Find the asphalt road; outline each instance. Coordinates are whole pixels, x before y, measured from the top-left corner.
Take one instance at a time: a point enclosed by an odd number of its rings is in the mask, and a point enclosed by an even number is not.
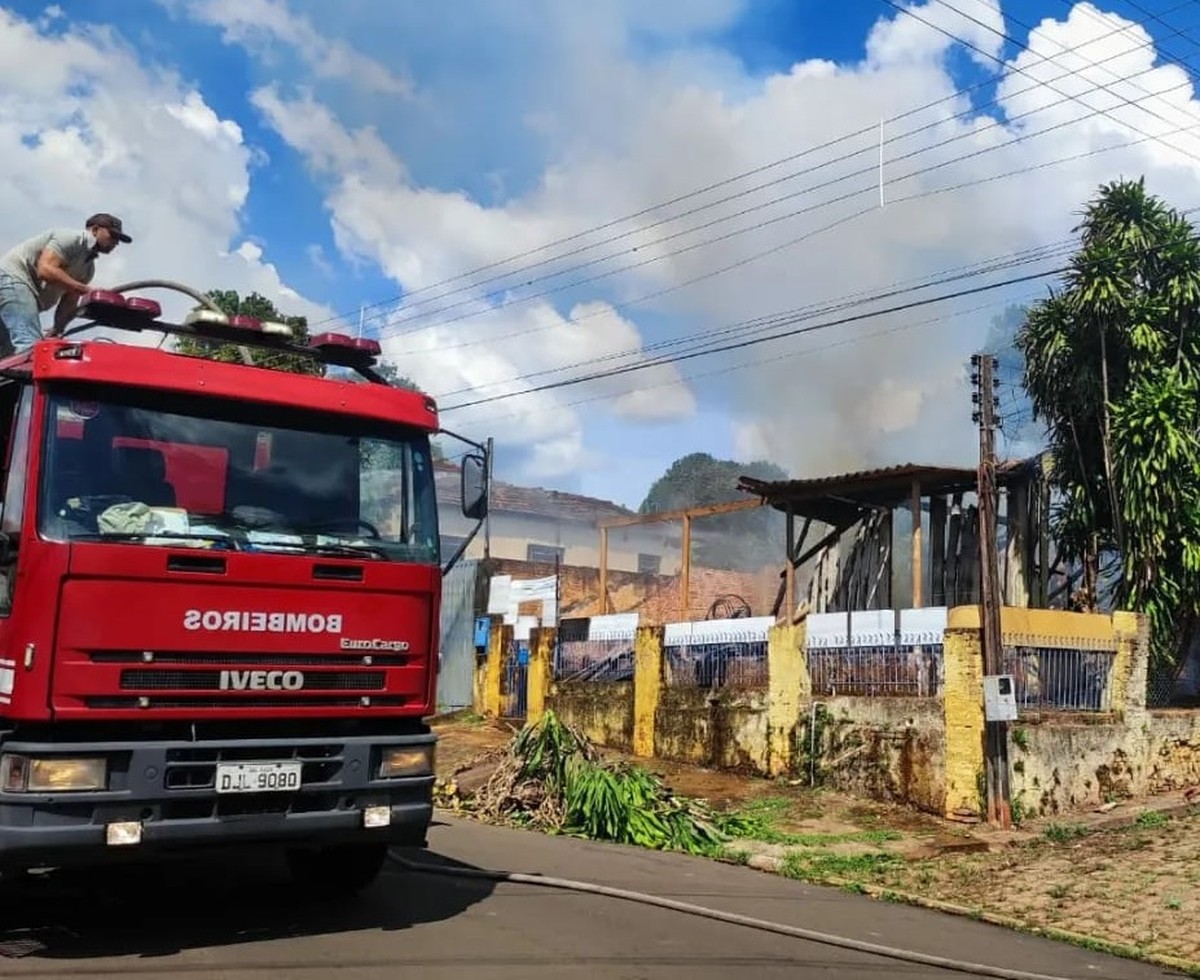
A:
[[[345,980],[419,975],[425,980],[575,978],[723,980],[732,973],[759,978],[823,977],[832,980],[945,980],[959,975],[605,897],[579,895],[528,885],[495,884],[391,870],[355,902],[326,908],[303,904],[290,890],[282,870],[269,860],[258,864],[208,861],[60,877],[0,889],[0,911],[7,929],[0,936],[0,977],[250,978],[336,977]],[[411,856],[446,865],[525,871],[617,886],[873,942],[1048,974],[1101,980],[1148,980],[1173,975],[1163,970],[1101,956],[964,920],[804,885],[761,873],[697,859],[447,821],[431,830],[429,852]]]

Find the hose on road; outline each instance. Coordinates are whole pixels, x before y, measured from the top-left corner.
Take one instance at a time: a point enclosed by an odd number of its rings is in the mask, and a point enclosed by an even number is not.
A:
[[[975,963],[877,944],[741,915],[644,893],[586,882],[534,874],[441,866],[419,862],[392,854],[388,857],[395,864],[409,871],[426,874],[487,880],[495,882],[525,884],[612,898],[658,907],[723,922],[895,960],[928,966],[974,976],[998,978],[1002,980],[1070,980],[1065,978]]]

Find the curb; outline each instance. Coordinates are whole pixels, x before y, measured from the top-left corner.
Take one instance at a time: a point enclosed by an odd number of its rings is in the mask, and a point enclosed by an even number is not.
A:
[[[836,877],[807,881],[818,887],[823,885],[863,894],[876,899],[894,902],[970,919],[1022,933],[1039,936],[1131,960],[1149,964],[1180,972],[1189,977],[1200,977],[1200,964],[1166,955],[1143,952],[1134,947],[1053,927],[1034,926],[1019,919],[896,890]],[[716,858],[724,863],[740,864],[761,872],[783,875],[783,860],[775,857],[760,854],[751,856],[746,862],[733,861],[723,857]]]

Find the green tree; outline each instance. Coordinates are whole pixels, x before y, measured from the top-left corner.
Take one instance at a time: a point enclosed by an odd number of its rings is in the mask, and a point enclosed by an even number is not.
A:
[[[379,361],[375,367],[375,371],[391,385],[424,394],[429,394],[419,385],[407,376],[401,375],[395,365],[387,361]],[[431,454],[434,461],[441,461],[446,458],[444,448],[434,439],[431,443]],[[355,373],[351,377],[352,381],[361,382],[366,380]]]
[[[765,480],[787,479],[786,471],[769,462],[757,461],[746,464],[716,458],[706,453],[693,453],[676,460],[652,485],[638,511],[644,515],[751,499],[737,488],[738,478],[743,475]],[[785,544],[783,516],[774,510],[757,509],[703,518],[693,522],[694,543],[693,562],[712,568],[739,570],[755,570],[772,561],[783,562]]]
[[[1083,564],[1085,589],[1093,604],[1102,557],[1114,556],[1119,563],[1114,599],[1117,605],[1146,613],[1151,624],[1156,665],[1161,668],[1175,662],[1194,625],[1200,605],[1200,359],[1200,250],[1194,230],[1180,213],[1147,192],[1142,179],[1106,184],[1084,211],[1078,248],[1063,287],[1032,307],[1016,339],[1025,362],[1024,381],[1037,417],[1046,422],[1057,499],[1053,530],[1065,557]]]
[[[295,343],[304,344],[310,338],[306,316],[284,316],[269,299],[254,291],[244,297],[231,290],[211,290],[206,294],[228,315],[247,315],[266,321],[282,322],[292,328]],[[276,369],[302,374],[325,376],[325,365],[316,359],[297,354],[252,349],[252,355],[256,361]],[[181,337],[177,339],[177,348],[181,353],[232,363],[242,363],[242,358],[236,344]]]

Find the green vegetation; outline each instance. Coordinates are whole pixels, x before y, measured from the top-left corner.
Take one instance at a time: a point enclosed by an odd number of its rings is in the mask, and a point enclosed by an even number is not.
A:
[[[674,795],[658,778],[641,767],[600,761],[587,739],[549,710],[539,721],[526,725],[514,738],[507,757],[471,804],[481,815],[588,838],[696,854],[715,855],[734,837],[742,836],[748,825],[740,817],[717,814],[707,803]]]
[[[769,481],[787,479],[786,471],[764,460],[741,464],[733,460],[719,460],[706,453],[693,453],[676,460],[650,488],[639,510],[643,515],[750,499],[736,488],[742,475]],[[780,560],[784,521],[783,515],[769,508],[756,509],[707,517],[694,526],[697,534],[693,541],[692,561],[705,567],[730,570],[756,571],[769,562]]]
[[[1052,527],[1064,558],[1083,568],[1077,606],[1089,611],[1099,607],[1104,564],[1113,606],[1145,613],[1150,621],[1155,669],[1167,671],[1176,661],[1200,612],[1200,337],[1200,241],[1183,214],[1146,192],[1143,179],[1105,184],[1083,213],[1079,249],[1072,259],[1065,286],[1031,308],[1015,339],[1024,361],[1024,383],[1036,415],[1047,424],[1057,502]]]
[[[206,295],[229,316],[246,315],[265,321],[281,322],[292,328],[297,343],[305,344],[309,336],[307,318],[302,316],[287,316],[281,313],[269,299],[254,291],[244,297],[231,290],[209,290]],[[176,339],[176,348],[182,353],[229,363],[242,363],[242,357],[237,345],[223,342],[199,340],[188,337],[181,337]],[[296,354],[269,352],[259,352],[254,360],[274,369],[301,374],[325,376],[325,365],[312,358]]]
[[[1043,832],[1046,839],[1055,843],[1062,843],[1088,836],[1091,831],[1086,826],[1077,824],[1064,824],[1052,823],[1047,826]]]

